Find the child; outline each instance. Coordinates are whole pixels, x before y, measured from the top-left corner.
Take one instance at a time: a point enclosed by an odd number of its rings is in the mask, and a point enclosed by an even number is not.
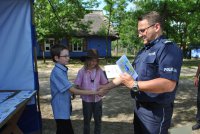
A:
[[[91,49],[90,51],[89,49],[85,60],[85,64],[78,72],[78,74],[74,82],[75,85],[77,85],[77,87],[83,90],[88,89],[92,91],[97,91],[97,90],[100,86],[108,83],[108,81],[103,71],[99,66],[98,64],[99,62],[98,57],[98,53],[95,49]],[[102,107],[102,100],[100,96],[96,95],[82,95],[83,114],[84,118],[84,134],[90,134],[90,124],[92,115],[93,115],[95,123],[94,134],[100,134],[101,132],[101,127]]]
[[[53,111],[54,118],[56,122],[57,130],[56,129],[56,134],[74,134],[70,118],[71,110],[71,93],[76,94],[86,94],[90,95],[95,94],[97,93],[94,91],[84,90],[80,90],[72,87],[72,85],[69,81],[67,76],[68,74],[67,75],[68,68],[64,66],[67,65],[69,61],[69,53],[68,49],[64,46],[59,45],[55,45],[51,47],[51,54],[52,58],[55,63],[55,65],[51,73],[50,80],[51,93],[52,97],[51,103]]]

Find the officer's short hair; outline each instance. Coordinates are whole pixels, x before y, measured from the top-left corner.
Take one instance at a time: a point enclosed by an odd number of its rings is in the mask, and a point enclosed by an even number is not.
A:
[[[163,19],[158,12],[154,11],[153,11],[146,13],[138,17],[138,21],[141,21],[145,19],[150,23],[148,24],[152,25],[158,23],[159,23],[162,29],[163,29]]]

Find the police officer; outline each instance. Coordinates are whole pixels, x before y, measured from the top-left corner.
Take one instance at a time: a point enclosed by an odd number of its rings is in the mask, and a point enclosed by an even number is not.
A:
[[[129,74],[125,73],[118,78],[116,78],[105,87],[101,89],[102,93],[106,93],[107,89],[114,87],[122,83],[127,87],[132,90],[132,93],[136,101],[136,107],[134,110],[134,134],[167,134],[169,129],[173,111],[173,105],[174,101],[180,73],[182,62],[182,53],[180,49],[176,44],[166,39],[163,35],[162,20],[160,15],[157,12],[153,11],[138,17],[138,31],[139,37],[143,40],[144,46],[137,55],[133,64],[133,66],[138,74],[138,77],[135,81]]]

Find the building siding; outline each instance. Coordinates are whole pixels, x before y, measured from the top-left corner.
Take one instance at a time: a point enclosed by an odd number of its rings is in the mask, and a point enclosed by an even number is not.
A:
[[[108,40],[109,41],[106,41],[106,38],[104,37],[87,37],[86,39],[87,45],[87,49],[82,52],[74,52],[70,51],[70,57],[72,58],[76,58],[86,55],[86,51],[89,49],[97,49],[99,53],[99,56],[102,57],[106,57],[106,42],[109,42],[108,43],[108,57],[111,57],[111,41],[109,37]],[[43,57],[43,53],[42,49],[38,44],[37,46],[37,54],[38,58],[42,58]],[[60,44],[68,46],[68,41],[65,39],[63,39],[60,43]],[[50,52],[44,52],[44,54],[45,58],[49,58],[51,57]]]

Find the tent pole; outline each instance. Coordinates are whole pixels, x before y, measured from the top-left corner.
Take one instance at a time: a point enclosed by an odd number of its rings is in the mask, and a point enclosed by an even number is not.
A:
[[[33,6],[34,2],[34,0],[33,1],[33,4],[32,3],[31,6],[32,22],[32,27],[34,27],[33,32],[33,37],[34,35],[33,42],[33,46],[34,56],[33,54],[34,58],[34,73],[36,78],[35,80],[35,84],[37,92],[36,96],[37,102],[38,111],[41,112],[40,105],[40,100],[39,95],[40,97],[39,92],[39,83],[38,72],[37,57],[37,53],[36,40],[35,42],[36,38],[35,40],[36,35],[35,30],[35,21],[34,17],[35,19],[34,10],[33,12],[34,8]]]

